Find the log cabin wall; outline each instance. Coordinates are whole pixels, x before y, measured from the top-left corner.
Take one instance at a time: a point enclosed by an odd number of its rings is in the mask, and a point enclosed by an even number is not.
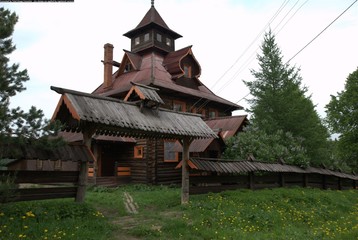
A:
[[[147,147],[147,139],[136,139],[137,143],[134,145],[138,147],[138,146],[143,147],[143,155],[142,157],[134,158],[134,152],[132,152],[132,160],[128,162],[129,167],[130,165],[131,171],[131,182],[134,183],[139,183],[143,184],[147,183],[147,160],[148,156]]]

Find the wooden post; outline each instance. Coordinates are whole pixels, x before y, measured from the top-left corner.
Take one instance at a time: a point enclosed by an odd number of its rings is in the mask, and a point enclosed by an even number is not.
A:
[[[249,172],[248,175],[248,188],[250,189],[254,189],[254,172]]]
[[[84,202],[86,190],[88,174],[88,161],[82,161],[80,167],[80,172],[78,184],[77,192],[75,201],[80,203]],[[93,129],[87,128],[89,129],[85,129],[83,133],[83,141],[84,145],[88,147],[91,152],[91,143],[92,137],[95,131]]]
[[[309,180],[308,182],[309,174],[307,173],[303,173],[303,187],[308,187],[308,186]]]
[[[279,183],[280,187],[285,187],[285,182],[284,173],[279,173]]]
[[[189,153],[189,149],[191,142],[192,141],[188,138],[184,138],[182,142],[183,151],[182,158],[182,181],[181,200],[181,204],[188,204],[189,202],[189,171],[188,167]]]

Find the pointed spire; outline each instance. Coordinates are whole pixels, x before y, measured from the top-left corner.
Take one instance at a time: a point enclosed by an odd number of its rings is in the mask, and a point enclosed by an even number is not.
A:
[[[154,0],[151,0],[151,7],[154,7]]]

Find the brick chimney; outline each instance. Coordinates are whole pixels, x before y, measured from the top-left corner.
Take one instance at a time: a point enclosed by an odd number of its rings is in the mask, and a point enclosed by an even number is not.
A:
[[[109,43],[106,43],[104,46],[104,80],[103,84],[104,88],[110,88],[112,84],[113,58],[113,45]]]

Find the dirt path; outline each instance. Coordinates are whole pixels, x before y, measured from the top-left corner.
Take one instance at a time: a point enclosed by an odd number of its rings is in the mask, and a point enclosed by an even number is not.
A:
[[[138,212],[138,206],[134,201],[132,197],[129,193],[125,192],[124,193],[124,204],[126,209],[128,213],[135,214],[139,213]]]

